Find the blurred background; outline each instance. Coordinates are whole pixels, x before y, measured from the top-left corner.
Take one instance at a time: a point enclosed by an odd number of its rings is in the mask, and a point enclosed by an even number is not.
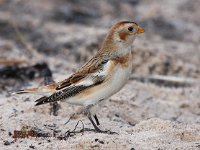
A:
[[[122,1],[116,0],[108,0],[96,1],[90,0],[86,1],[78,0],[34,0],[30,1],[24,0],[0,0],[0,67],[9,65],[26,66],[32,65],[33,69],[37,64],[45,62],[53,73],[53,75],[60,73],[66,76],[67,72],[71,72],[75,70],[94,55],[98,49],[103,39],[111,26],[118,21],[126,20],[135,21],[147,30],[144,34],[137,38],[134,49],[133,72],[139,75],[156,74],[200,78],[200,72],[199,66],[200,62],[200,22],[199,18],[200,12],[199,8],[200,2],[195,0],[139,0],[126,0]],[[41,73],[41,68],[36,67],[36,71],[30,71],[24,75],[17,75],[21,78],[26,79],[26,78],[33,79]],[[16,68],[10,72],[2,73],[1,77],[7,78]],[[5,88],[3,83],[1,88]]]
[[[110,27],[116,22],[127,20],[136,22],[145,29],[146,33],[139,35],[134,44],[133,75],[126,86],[116,95],[108,99],[97,114],[105,129],[111,129],[120,133],[116,136],[98,135],[90,132],[68,141],[71,145],[74,148],[95,145],[90,141],[96,141],[96,137],[105,141],[103,146],[118,147],[128,149],[141,145],[149,149],[177,149],[187,149],[200,147],[199,125],[200,121],[200,104],[199,100],[200,94],[199,82],[200,78],[200,17],[200,0],[97,0],[99,1],[89,0],[85,1],[81,0],[0,0],[0,120],[1,141],[7,139],[13,140],[11,135],[15,129],[21,130],[24,125],[34,128],[36,127],[43,131],[48,125],[57,129],[63,132],[73,129],[78,120],[83,120],[87,128],[90,124],[82,112],[82,108],[64,103],[62,103],[62,110],[59,104],[43,105],[39,107],[34,107],[35,103],[34,100],[41,96],[36,94],[30,95],[11,95],[10,91],[14,91],[28,87],[42,85],[63,80],[76,70],[94,55],[97,51]],[[13,149],[34,145],[39,149],[44,149],[43,145],[35,139],[31,139],[29,144],[25,141],[17,145],[17,142],[12,145],[17,146]],[[154,75],[160,75],[153,79],[157,82],[141,83],[150,79]],[[52,142],[43,140],[47,148]],[[186,80],[193,85],[185,86]],[[64,142],[64,149],[69,146],[68,143]],[[64,123],[70,118],[69,124]],[[198,86],[193,86],[194,83],[198,83]],[[55,149],[59,149],[56,144]],[[4,143],[5,146],[9,141]],[[50,129],[49,133],[53,133]],[[84,135],[88,135],[86,139]],[[164,81],[168,82],[163,84]]]

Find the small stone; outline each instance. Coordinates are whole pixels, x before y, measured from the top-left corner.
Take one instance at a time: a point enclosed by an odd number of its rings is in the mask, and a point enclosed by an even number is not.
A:
[[[96,138],[95,141],[96,142],[99,140]]]
[[[4,145],[10,145],[12,143],[8,141],[6,141],[5,140]]]
[[[101,144],[104,144],[104,141],[99,141],[101,140],[97,141]]]
[[[30,144],[29,148],[35,149],[35,146],[31,145]]]
[[[7,135],[12,136],[12,133],[10,132],[7,133],[9,134]]]

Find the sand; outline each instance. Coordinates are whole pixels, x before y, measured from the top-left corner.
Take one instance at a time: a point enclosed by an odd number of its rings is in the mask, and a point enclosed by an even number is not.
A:
[[[191,78],[196,80],[200,80],[200,50],[199,43],[200,39],[199,2],[194,0],[186,0],[180,1],[176,0],[162,1],[156,0],[148,1],[144,0],[140,1],[103,1],[95,2],[90,0],[86,2],[77,1],[73,2],[46,0],[42,2],[38,0],[30,1],[21,0],[15,1],[0,0],[0,42],[1,60],[24,60],[28,62],[18,66],[28,66],[45,61],[51,70],[55,81],[59,81],[66,78],[91,57],[97,50],[103,38],[111,25],[115,22],[121,20],[130,20],[133,18],[139,22],[146,30],[145,34],[138,37],[134,44],[133,74],[139,76],[159,75]],[[71,136],[61,140],[58,136],[64,136],[65,132],[74,131],[79,131],[84,128],[93,128],[87,117],[83,113],[83,108],[80,106],[73,106],[63,102],[59,102],[61,107],[58,111],[58,115],[54,116],[50,111],[51,106],[48,104],[36,107],[34,101],[42,95],[35,94],[11,95],[11,91],[32,86],[39,86],[43,79],[36,77],[32,80],[26,78],[22,80],[15,78],[5,78],[1,76],[0,83],[0,149],[4,150],[15,149],[57,149],[61,150],[68,149],[103,149],[156,150],[192,150],[200,149],[200,84],[192,84],[188,86],[147,82],[143,82],[131,78],[122,90],[96,107],[97,115],[100,121],[100,129],[109,130],[119,133],[112,135],[87,131],[80,133],[71,133]],[[48,133],[50,137],[38,137],[20,138],[14,139],[13,136],[15,130],[21,131],[22,127],[27,127],[28,132],[32,129],[40,129],[42,133]],[[0,64],[2,69],[5,65]],[[22,34],[23,39],[19,38]],[[18,29],[19,33],[14,31]]]

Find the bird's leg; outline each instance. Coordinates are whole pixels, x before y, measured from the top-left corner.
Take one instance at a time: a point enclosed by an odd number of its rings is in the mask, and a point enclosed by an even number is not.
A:
[[[96,114],[93,116],[96,122],[96,126],[97,124],[99,127],[100,123]],[[98,102],[102,102],[104,99],[102,99]]]
[[[97,125],[100,125],[99,121],[96,114],[93,116],[95,120]]]
[[[90,110],[90,106],[88,107],[86,107],[86,111],[88,118],[92,124],[96,132],[101,133],[114,134],[118,134],[116,132],[112,132],[108,130],[109,131],[104,131],[99,128],[98,127],[93,120],[91,116]],[[97,118],[96,122],[99,123],[97,120],[98,120]]]
[[[100,132],[101,131],[97,126],[93,120],[91,116],[90,108],[91,106],[92,105],[86,107],[86,111],[85,111],[87,115],[88,118],[92,124],[95,130],[95,131]]]
[[[96,132],[104,132],[100,129],[99,129],[93,120],[91,116],[92,115],[88,115],[88,118],[92,124]]]

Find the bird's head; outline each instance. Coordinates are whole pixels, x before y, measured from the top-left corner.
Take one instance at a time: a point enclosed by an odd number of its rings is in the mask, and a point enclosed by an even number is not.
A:
[[[132,44],[132,43],[137,35],[144,32],[144,29],[140,27],[137,23],[133,22],[123,21],[124,22],[120,22],[116,24],[112,27],[110,33],[111,31],[112,36],[111,37],[116,44],[119,43],[123,45],[123,44],[127,45]]]
[[[137,23],[128,21],[121,21],[123,22],[119,22],[114,25],[113,25],[111,29],[107,35],[105,40],[104,41],[103,45],[104,49],[111,50],[123,49],[131,46],[137,35],[141,33],[144,33],[144,29],[140,27]]]

